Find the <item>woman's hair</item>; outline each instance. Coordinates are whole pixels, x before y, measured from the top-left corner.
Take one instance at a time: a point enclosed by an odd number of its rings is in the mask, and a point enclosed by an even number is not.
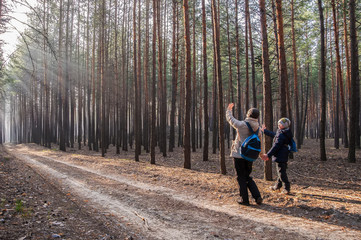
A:
[[[260,114],[259,110],[256,108],[252,108],[250,109],[249,109],[246,116],[249,117],[253,118],[258,119]]]

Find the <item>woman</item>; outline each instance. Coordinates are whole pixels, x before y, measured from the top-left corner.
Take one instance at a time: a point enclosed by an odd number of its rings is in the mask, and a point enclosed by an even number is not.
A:
[[[259,130],[259,126],[258,119],[260,114],[258,109],[252,108],[248,110],[246,119],[242,121],[235,119],[232,114],[232,109],[235,103],[229,103],[226,113],[226,118],[230,125],[237,130],[237,135],[231,150],[231,157],[234,157],[235,168],[237,173],[237,181],[239,185],[240,195],[242,199],[238,201],[239,204],[249,206],[248,188],[250,191],[252,196],[255,200],[258,205],[262,204],[263,200],[256,184],[250,175],[252,171],[252,166],[253,162],[245,159],[239,154],[239,147],[247,137],[251,135],[251,133],[247,125],[247,123],[250,125],[254,132],[258,131],[258,135],[261,140],[261,133]]]

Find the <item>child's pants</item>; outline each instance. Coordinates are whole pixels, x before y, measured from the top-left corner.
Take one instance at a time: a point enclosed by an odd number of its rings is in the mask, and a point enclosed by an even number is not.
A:
[[[288,179],[286,171],[287,167],[287,163],[277,163],[277,165],[278,177],[277,182],[275,186],[276,189],[280,189],[284,182],[284,185],[285,189],[289,191],[290,189],[290,183]]]

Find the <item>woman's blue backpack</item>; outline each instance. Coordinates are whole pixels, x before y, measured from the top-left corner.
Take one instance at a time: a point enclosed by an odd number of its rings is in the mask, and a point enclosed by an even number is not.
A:
[[[246,122],[247,125],[251,133],[251,135],[245,139],[241,146],[241,156],[246,160],[254,162],[258,157],[261,150],[261,142],[258,136],[259,128],[255,133],[248,122]]]

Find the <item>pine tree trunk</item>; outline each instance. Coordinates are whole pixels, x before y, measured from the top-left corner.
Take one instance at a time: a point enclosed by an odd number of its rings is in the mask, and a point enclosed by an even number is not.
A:
[[[123,35],[122,41],[123,43],[122,53],[123,63],[122,62],[123,76],[123,93],[122,110],[123,114],[122,123],[122,136],[123,140],[122,149],[124,151],[128,151],[128,67],[129,61],[128,63],[129,57],[129,26],[130,22],[127,14],[125,14],[127,17],[126,21],[124,21],[123,30],[122,36]],[[128,7],[128,3],[130,7],[130,5],[129,0],[124,6],[124,13],[128,12],[129,11]],[[127,23],[127,25],[124,24]]]
[[[334,27],[335,40],[336,60],[336,66],[337,80],[339,84],[338,84],[340,88],[341,108],[343,118],[344,134],[344,147],[346,148],[348,147],[347,126],[347,119],[346,115],[345,102],[343,84],[342,72],[341,67],[341,63],[339,47],[339,38],[338,34],[339,34],[338,30],[338,26],[336,18],[336,13],[335,0],[332,0],[331,4],[332,6],[333,15]]]
[[[231,50],[230,47],[231,47],[230,40],[229,21],[229,0],[227,0],[226,10],[227,34],[227,38],[228,46],[227,44],[228,57],[229,77],[228,99],[228,103],[234,103],[233,87],[232,70]],[[230,129],[231,129],[229,124],[226,124],[226,132],[228,148],[230,147]]]
[[[355,4],[356,6],[355,0],[349,0],[350,22],[350,46],[352,50],[351,55],[351,90],[350,94],[351,94],[350,98],[351,102],[350,109],[350,142],[348,156],[348,161],[352,163],[356,162],[355,150],[356,148],[356,138],[361,138],[358,134],[359,114],[360,108],[359,97],[360,93],[359,90],[360,86],[359,73],[359,62],[358,49],[357,34],[356,23]]]
[[[77,70],[78,90],[78,141],[78,147],[79,151],[81,149],[82,135],[82,115],[83,105],[82,107],[83,99],[82,100],[83,95],[82,84],[80,72],[80,3],[78,3],[78,15],[77,43],[77,59],[78,57],[77,66]]]
[[[70,147],[74,149],[75,131],[75,94],[74,87],[70,87],[71,82],[75,84],[74,78],[76,78],[71,74],[73,73],[72,69],[73,68],[69,69],[68,89],[70,97],[70,135],[69,133]],[[74,7],[72,7],[71,10],[71,20],[70,27],[69,32],[70,30],[69,49],[69,60],[70,64],[72,62],[73,42],[73,35],[74,15]],[[72,81],[72,82],[69,81],[73,80]]]
[[[303,143],[303,140],[305,136],[305,127],[307,116],[308,110],[309,94],[309,90],[310,68],[310,64],[308,60],[307,65],[306,73],[307,71],[306,84],[305,99],[306,101],[303,115],[301,129],[300,145],[304,144]],[[307,59],[309,60],[309,54],[309,50],[307,50]],[[307,35],[306,36],[307,38]]]
[[[149,75],[149,0],[146,0],[146,28],[145,33],[146,31],[145,47],[144,52],[145,50],[144,63],[144,114],[143,135],[143,146],[147,153],[149,153],[149,124],[150,120],[149,113],[149,85],[148,81]]]
[[[120,95],[120,91],[119,72],[118,51],[118,1],[115,1],[115,8],[114,29],[114,55],[115,67],[114,71],[115,77],[115,84],[116,92],[115,96],[116,100],[116,103],[114,111],[115,117],[114,125],[116,152],[116,154],[120,154],[120,144],[121,140],[120,133],[120,113],[119,108],[120,102],[119,104]],[[123,15],[123,19],[124,21],[124,17]],[[123,41],[122,44],[124,44]]]
[[[292,38],[292,42],[293,62],[293,68],[294,88],[294,94],[295,114],[294,125],[296,140],[297,138],[297,142],[299,145],[298,141],[300,133],[300,126],[299,121],[300,123],[300,119],[299,112],[300,114],[299,107],[299,102],[298,104],[299,98],[298,83],[297,62],[296,41],[295,31],[294,20],[294,0],[291,0],[291,18]]]
[[[137,62],[138,66],[137,67],[137,86],[138,86],[136,90],[137,92],[137,105],[138,105],[136,113],[135,113],[137,117],[137,133],[136,131],[137,136],[136,136],[138,143],[136,150],[140,156],[141,152],[142,138],[142,108],[141,104],[142,92],[142,67],[141,62],[142,64],[141,55],[141,0],[139,0],[138,15],[138,38],[137,55],[138,53]]]
[[[242,99],[241,90],[241,85],[240,66],[240,58],[239,54],[240,50],[239,43],[239,37],[238,18],[238,0],[235,0],[235,20],[236,40],[236,55],[237,75],[237,100],[236,109],[238,109],[237,115],[236,115],[238,119],[242,119],[242,114],[241,97]]]
[[[87,114],[88,120],[87,118],[88,126],[88,135],[87,133],[88,149],[92,151],[92,124],[91,103],[91,81],[92,81],[90,72],[91,70],[89,66],[90,65],[89,60],[90,62],[90,27],[89,23],[90,7],[90,0],[88,0],[87,11],[87,25],[86,29],[87,33],[87,40],[86,47],[87,51],[86,58],[86,77],[85,77],[87,84]]]
[[[196,23],[195,14],[195,1],[193,1],[193,12],[192,16],[193,20],[193,42],[193,59],[192,84],[193,84],[192,89],[192,119],[191,124],[192,132],[191,130],[192,136],[191,135],[192,142],[192,151],[196,153],[196,103],[196,90],[197,92],[196,85],[196,40],[195,27]]]
[[[59,149],[62,151],[66,151],[65,142],[65,130],[63,124],[63,114],[64,98],[63,87],[61,86],[64,86],[63,81],[62,57],[62,52],[63,24],[63,0],[60,0],[59,31],[59,43],[58,47],[59,51],[58,62],[58,98],[59,103],[58,120],[58,125],[60,133],[59,145]]]
[[[246,14],[247,12],[248,26],[249,42],[250,46],[249,44],[251,55],[251,65],[252,83],[252,104],[254,108],[257,108],[257,100],[256,81],[256,77],[255,62],[254,51],[252,35],[252,28],[250,15],[249,8],[249,3],[247,3],[247,9]]]
[[[203,161],[208,161],[209,147],[209,130],[208,103],[208,85],[207,64],[207,32],[206,19],[205,4],[205,0],[202,0],[202,26],[203,58],[203,90],[204,95],[203,99],[204,105],[203,103],[204,111],[204,136],[203,157]]]
[[[245,0],[245,32],[244,30],[245,38],[245,68],[246,74],[245,78],[246,78],[245,97],[245,110],[248,111],[250,105],[249,102],[249,46],[248,44],[249,40],[248,33],[248,29],[249,21],[248,23],[249,7],[249,0]]]
[[[140,134],[141,130],[140,128],[141,124],[140,113],[141,112],[140,105],[140,90],[139,92],[140,86],[140,59],[138,59],[140,55],[138,53],[140,49],[139,45],[140,43],[140,34],[137,34],[137,16],[136,12],[137,4],[137,0],[134,1],[133,18],[133,57],[134,61],[133,65],[134,71],[134,107],[134,123],[135,145],[135,161],[139,161],[139,157],[141,149],[141,139]],[[138,21],[138,26],[140,26],[140,21]],[[137,46],[137,39],[138,41],[138,49]],[[139,5],[139,10],[140,8],[140,3]]]
[[[181,56],[181,62],[180,67],[181,65],[180,74],[180,79],[181,77],[180,84],[180,98],[179,109],[184,109],[185,103],[185,51],[185,44],[180,45],[182,46],[181,52],[183,53]],[[178,124],[179,128],[178,135],[178,147],[183,147],[184,127],[184,114],[178,114]]]
[[[185,32],[184,33],[186,53],[185,61],[186,65],[185,80],[185,108],[184,131],[184,137],[183,141],[184,153],[184,168],[189,169],[191,168],[191,156],[190,133],[190,124],[191,102],[191,74],[191,49],[190,36],[189,17],[189,13],[188,0],[183,0],[184,20],[184,28]]]
[[[277,21],[276,10],[276,6],[274,0],[272,0],[272,12],[273,26],[273,30],[275,38],[275,48],[276,59],[279,59],[279,45],[278,36]],[[280,69],[280,65],[278,60],[277,63],[277,70],[279,74]],[[278,73],[278,80],[280,80],[280,76]]]
[[[178,18],[178,5],[176,0],[173,0],[173,20],[172,25],[173,23],[172,40],[172,99],[171,103],[170,124],[170,129],[169,148],[169,152],[173,152],[173,149],[175,145],[175,115],[176,108],[177,86],[177,82],[178,78],[177,74],[178,70],[178,64],[176,55],[178,55],[178,30],[177,26]]]
[[[164,97],[165,101],[163,101],[162,109],[164,117],[164,122],[165,128],[163,129],[163,133],[165,140],[164,142],[165,146],[165,155],[163,156],[166,156],[167,146],[167,131],[168,127],[167,122],[168,115],[167,114],[167,100],[168,102],[167,95],[167,63],[168,59],[167,57],[168,43],[167,39],[168,27],[168,16],[167,12],[168,2],[164,0],[164,7],[162,16],[163,15],[164,15],[163,20],[163,30],[164,28],[163,35],[163,63],[164,68],[163,75],[164,75],[163,80],[163,89],[162,94]]]
[[[95,55],[96,41],[96,34],[95,36],[96,30],[96,22],[94,18],[93,25],[93,30],[92,57],[92,71],[91,75],[92,81],[92,110],[91,135],[91,139],[90,141],[93,147],[93,151],[98,151],[98,147],[96,141],[96,124],[95,126],[96,120],[95,122],[96,110],[95,106],[96,100],[96,84],[95,61],[96,53]],[[97,15],[97,4],[95,4],[94,16],[95,15]]]
[[[49,100],[50,102],[49,93],[49,89],[48,76],[47,72],[48,74],[47,51],[47,42],[45,36],[47,36],[49,19],[49,15],[48,12],[49,8],[45,1],[44,0],[43,6],[44,14],[43,18],[44,26],[44,35],[43,46],[44,55],[43,53],[44,65],[44,86],[45,106],[44,129],[44,137],[45,147],[51,148],[51,143],[49,127],[49,120],[50,122],[49,115]]]
[[[217,110],[217,89],[216,66],[216,62],[215,57],[213,61],[214,63],[213,76],[213,80],[212,107],[212,153],[215,154],[216,154],[217,150],[218,131]],[[213,36],[214,38],[214,33]]]
[[[325,51],[326,53],[325,46],[324,20],[323,13],[322,0],[318,0],[318,5],[320,17],[320,26],[321,40],[320,38],[321,44],[321,76],[320,80],[321,102],[321,109],[320,130],[320,160],[322,161],[327,161],[325,144],[326,112],[326,72]]]
[[[212,14],[212,33],[213,53],[213,83],[212,104],[212,153],[216,155],[217,149],[217,143],[218,137],[217,139],[218,134],[217,123],[217,87],[216,68],[216,60],[215,55],[216,51],[214,37],[215,39],[215,33],[214,22],[213,11]],[[213,10],[213,3],[212,6],[212,12]]]
[[[64,128],[63,130],[65,133],[65,143],[67,147],[70,147],[70,133],[69,129],[70,125],[69,120],[69,116],[71,117],[70,113],[69,104],[69,100],[71,96],[69,89],[70,76],[69,75],[70,70],[69,69],[69,60],[70,62],[69,55],[69,43],[70,39],[69,34],[70,30],[69,27],[70,21],[69,17],[70,7],[70,1],[72,0],[68,0],[67,3],[66,17],[65,42],[65,80],[63,88],[64,88],[64,92],[63,96],[64,100],[63,119],[63,124]]]
[[[224,114],[223,97],[222,82],[221,67],[220,44],[220,31],[218,17],[218,13],[216,5],[215,0],[212,0],[212,4],[213,22],[213,26],[215,34],[214,39],[215,46],[216,72],[216,76],[218,87],[218,98],[219,112],[218,116],[219,124],[219,128],[220,150],[220,161],[221,173],[225,175],[227,173],[226,169],[225,160],[224,135]]]
[[[329,31],[330,45],[330,68],[331,74],[332,94],[332,106],[333,114],[334,134],[334,146],[337,150],[339,147],[339,138],[338,119],[338,114],[336,111],[336,90],[337,82],[335,83],[334,64],[333,59],[332,42],[332,36],[331,31]]]
[[[106,149],[106,103],[105,101],[106,97],[105,68],[105,43],[106,39],[105,34],[105,0],[103,0],[100,6],[101,6],[101,19],[100,38],[99,40],[100,44],[99,48],[100,52],[99,60],[100,74],[100,101],[101,117],[100,122],[101,126],[100,127],[101,147],[102,157],[105,157]]]
[[[139,99],[138,94],[138,87],[139,89],[138,82],[138,74],[137,69],[138,65],[137,60],[137,33],[136,31],[137,27],[136,23],[137,25],[136,16],[137,18],[136,12],[137,0],[134,0],[133,11],[133,74],[134,94],[134,107],[135,111],[133,116],[134,120],[133,127],[134,125],[135,143],[135,161],[139,161],[139,155],[138,146],[140,146],[140,143],[138,137],[138,126],[139,128],[138,121],[138,113],[139,109],[138,100]]]
[[[351,96],[351,81],[350,77],[351,73],[350,60],[350,54],[348,44],[348,40],[347,23],[346,19],[347,9],[347,4],[345,0],[343,0],[343,4],[342,2],[343,8],[343,23],[344,37],[345,51],[346,69],[346,81],[347,91]],[[351,99],[350,100],[351,102]]]
[[[287,71],[287,67],[285,51],[284,40],[283,22],[282,9],[282,0],[276,0],[276,10],[277,18],[278,38],[278,42],[279,62],[280,70],[279,74],[280,78],[280,107],[281,117],[287,117],[287,115],[290,119],[291,116],[288,116],[287,110],[287,90],[288,92],[287,85],[288,78]]]
[[[269,60],[268,40],[267,31],[267,17],[266,13],[265,0],[260,0],[259,3],[261,16],[260,19],[261,24],[262,46],[262,59],[263,81],[263,100],[264,122],[267,129],[273,129],[273,117],[272,94],[272,90],[270,73]],[[264,178],[268,181],[272,181],[272,161],[266,161],[264,165]],[[272,139],[269,137],[264,137],[264,147],[266,152],[271,148],[272,144]]]
[[[166,90],[165,92],[166,86],[166,82],[163,75],[163,70],[162,43],[161,20],[160,3],[161,2],[157,1],[157,25],[158,51],[158,75],[159,83],[160,97],[159,95],[160,103],[160,132],[159,141],[160,141],[159,145],[160,149],[163,154],[164,157],[166,157],[166,94],[165,96]]]
[[[157,9],[156,4],[157,6],[157,0],[153,0],[153,31],[152,52],[153,50],[152,57],[153,61],[152,72],[152,82],[153,80],[152,87],[152,107],[151,128],[151,164],[155,164],[155,155],[156,135],[156,105],[156,54],[156,29],[157,31],[155,20],[157,16]]]

